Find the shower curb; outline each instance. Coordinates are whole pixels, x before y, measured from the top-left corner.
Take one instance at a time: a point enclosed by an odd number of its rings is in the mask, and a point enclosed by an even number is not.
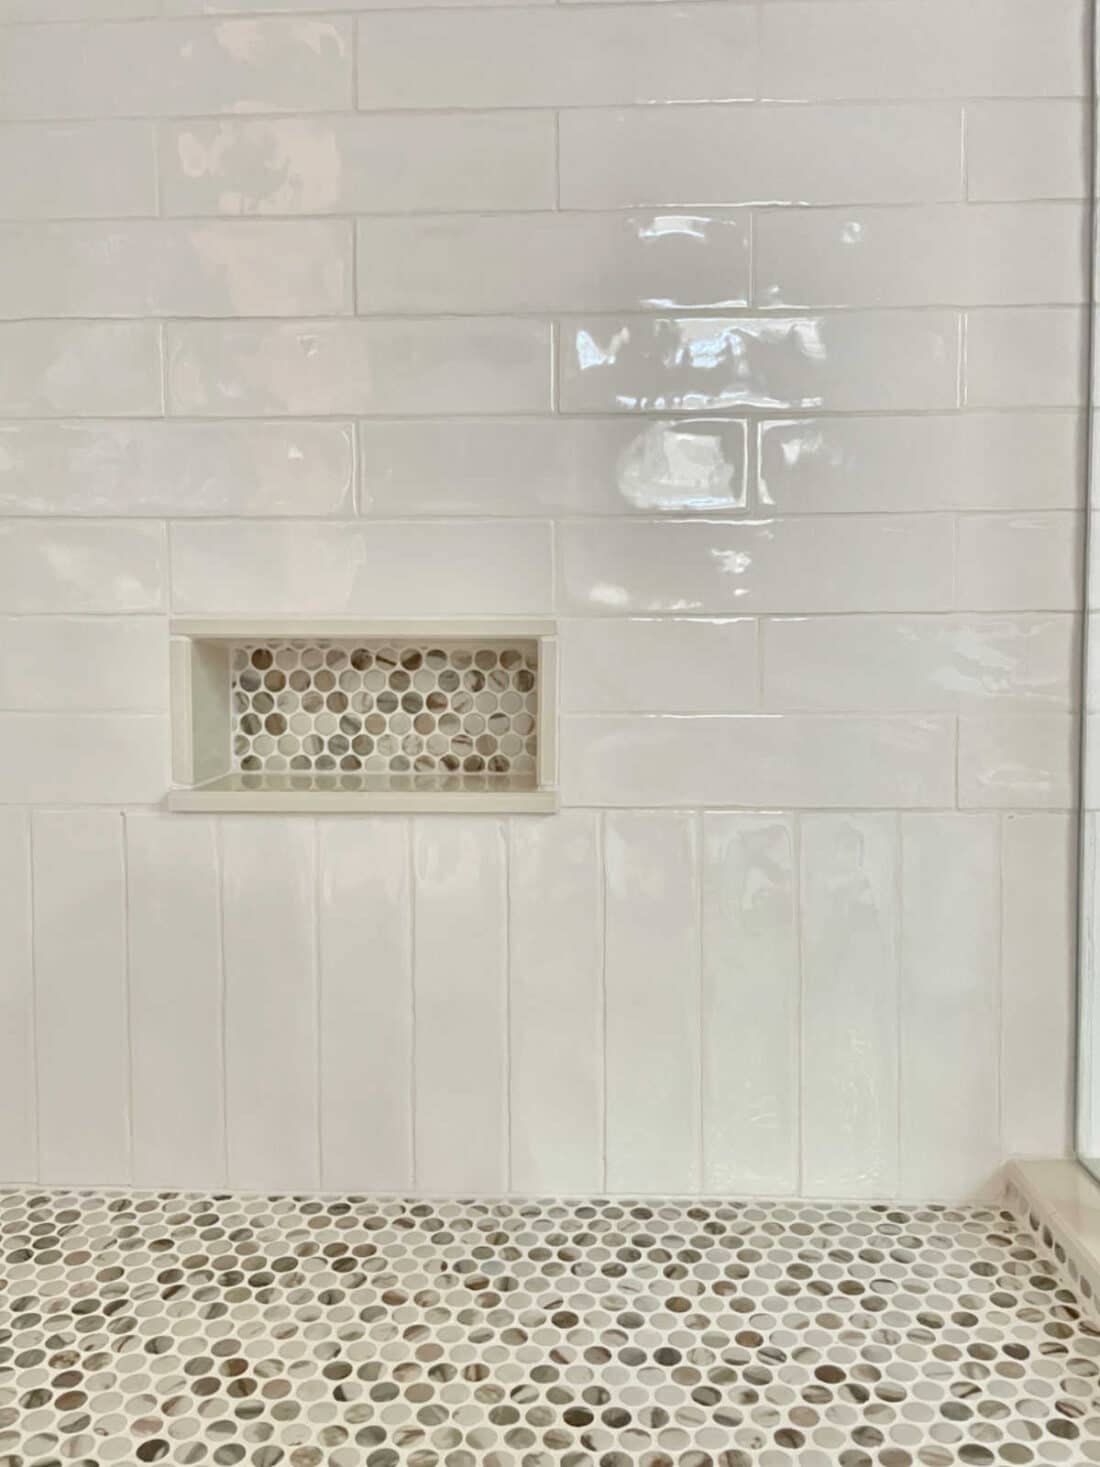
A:
[[[1100,1320],[1100,1185],[1077,1161],[1068,1159],[1015,1160],[1007,1164],[1003,1176],[1005,1202],[1045,1251],[1052,1255],[1090,1313]]]

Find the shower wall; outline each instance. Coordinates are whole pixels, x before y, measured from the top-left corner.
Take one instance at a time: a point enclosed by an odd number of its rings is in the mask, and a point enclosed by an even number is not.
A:
[[[0,831],[0,1179],[174,1186],[451,1192],[713,1192],[956,1199],[982,1191],[1009,1154],[1063,1154],[1069,1146],[1073,748],[1086,281],[1086,18],[1083,0],[818,0],[446,5],[259,0],[0,0]],[[558,616],[562,642],[561,815],[549,817],[211,817],[168,814],[167,616]]]

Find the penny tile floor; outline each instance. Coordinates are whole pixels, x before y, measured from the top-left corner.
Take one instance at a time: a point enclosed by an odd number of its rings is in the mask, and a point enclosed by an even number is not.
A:
[[[0,1465],[163,1462],[304,1467],[974,1467],[1037,1463],[1100,1464],[1100,1331],[1014,1216],[996,1209],[655,1200],[427,1201],[21,1190],[0,1192]]]

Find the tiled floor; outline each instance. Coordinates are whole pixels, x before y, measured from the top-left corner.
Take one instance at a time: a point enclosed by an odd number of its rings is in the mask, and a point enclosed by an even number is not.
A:
[[[863,1467],[1100,1462],[1100,1334],[1011,1215],[990,1210],[676,1201],[414,1202],[27,1191],[0,1192],[0,1464],[172,1462],[302,1467]]]

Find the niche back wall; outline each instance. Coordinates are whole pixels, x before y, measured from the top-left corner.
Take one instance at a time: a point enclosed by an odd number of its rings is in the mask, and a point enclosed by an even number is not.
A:
[[[209,1187],[497,1192],[705,1192],[961,1198],[986,1189],[1006,1155],[1064,1153],[1069,1143],[1074,663],[1080,534],[1086,261],[1086,14],[1079,0],[793,0],[328,7],[306,0],[0,0],[0,1147],[0,1179]],[[167,615],[326,617],[558,616],[562,628],[562,814],[550,818],[167,816]]]

